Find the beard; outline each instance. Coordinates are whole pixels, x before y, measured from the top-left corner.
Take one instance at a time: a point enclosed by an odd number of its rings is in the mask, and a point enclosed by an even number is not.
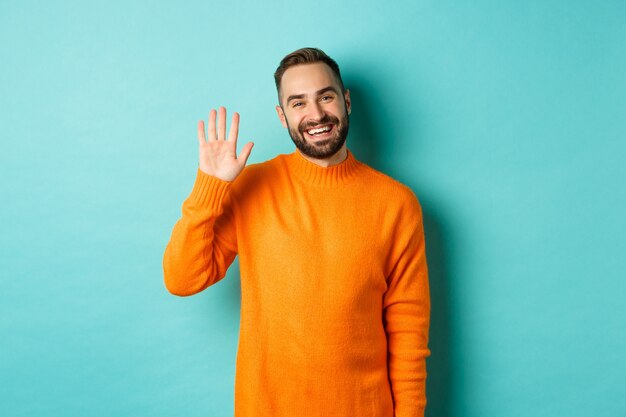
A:
[[[347,138],[349,127],[349,116],[347,110],[344,104],[344,113],[341,120],[333,116],[326,114],[315,124],[307,123],[301,123],[297,128],[290,126],[287,120],[289,134],[296,147],[303,154],[316,159],[325,159],[330,157],[337,153],[343,146]],[[327,139],[315,141],[308,141],[305,137],[305,131],[318,126],[333,123],[333,135]]]

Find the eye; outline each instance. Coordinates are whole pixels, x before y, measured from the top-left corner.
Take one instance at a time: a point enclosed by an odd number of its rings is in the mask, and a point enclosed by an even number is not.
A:
[[[293,106],[294,108],[299,106],[303,104],[301,102],[297,102],[293,104]]]
[[[326,99],[330,99],[329,100],[325,100],[325,101],[329,101],[331,98],[332,100],[332,96],[328,95],[324,95],[326,96],[322,96],[322,100]]]

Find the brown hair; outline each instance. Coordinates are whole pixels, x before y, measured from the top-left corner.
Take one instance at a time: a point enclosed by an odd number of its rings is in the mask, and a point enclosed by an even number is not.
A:
[[[280,85],[284,72],[290,67],[302,64],[307,64],[319,62],[323,62],[329,66],[335,75],[338,82],[341,88],[342,93],[345,93],[345,90],[338,65],[336,62],[320,49],[307,47],[299,49],[285,56],[280,63],[274,74],[274,78],[277,90],[279,103],[280,105],[280,99],[281,89]]]

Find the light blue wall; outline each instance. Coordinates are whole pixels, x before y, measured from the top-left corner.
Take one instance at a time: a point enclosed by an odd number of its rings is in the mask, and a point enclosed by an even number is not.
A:
[[[4,1],[0,2],[0,219],[0,416],[232,416],[234,372],[239,320],[239,280],[236,262],[226,279],[193,298],[176,298],[162,284],[162,254],[183,201],[191,190],[197,165],[196,122],[221,105],[241,114],[240,143],[255,141],[250,163],[293,151],[293,144],[276,117],[273,72],[282,56],[302,46],[319,46],[339,62],[354,103],[348,144],[360,159],[408,184],[416,192],[424,208],[431,284],[432,314],[428,388],[428,417],[626,416],[626,263],[625,259],[626,3],[619,1],[433,1],[199,2],[75,2]]]

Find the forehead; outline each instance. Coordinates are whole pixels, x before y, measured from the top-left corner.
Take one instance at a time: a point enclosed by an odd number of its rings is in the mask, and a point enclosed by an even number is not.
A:
[[[311,94],[320,89],[329,86],[335,86],[339,92],[340,87],[331,68],[323,62],[318,62],[310,64],[301,64],[288,68],[284,73],[281,82],[282,96],[286,97],[293,94]]]

